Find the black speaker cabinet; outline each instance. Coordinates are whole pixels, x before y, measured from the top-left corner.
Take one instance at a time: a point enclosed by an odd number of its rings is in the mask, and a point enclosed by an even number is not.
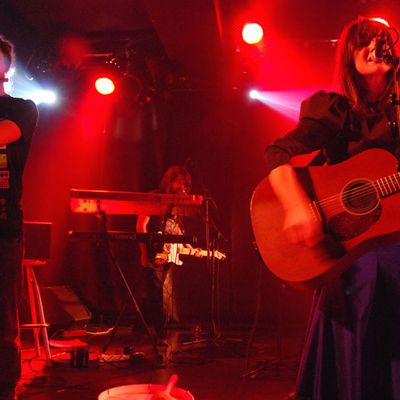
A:
[[[55,327],[61,329],[84,329],[87,323],[91,318],[91,313],[82,303],[76,294],[69,288],[65,286],[51,286],[49,287],[42,287],[41,292],[45,316],[47,321],[50,325],[50,327]]]
[[[24,224],[25,250],[25,259],[33,259],[48,260],[50,257],[51,226],[53,225],[49,222],[39,222],[25,221]]]

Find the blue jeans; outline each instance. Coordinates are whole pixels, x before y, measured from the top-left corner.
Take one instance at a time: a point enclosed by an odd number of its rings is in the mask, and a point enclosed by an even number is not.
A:
[[[163,305],[163,287],[169,268],[168,264],[167,266],[148,268],[143,268],[143,272],[145,281],[145,292],[143,300],[142,298],[141,310],[147,323],[156,330],[157,334],[162,336],[166,322],[166,317]]]
[[[0,385],[16,385],[21,375],[21,360],[19,331],[18,308],[21,295],[22,277],[22,267],[23,243],[22,239],[18,238],[7,239],[1,238],[0,241]]]

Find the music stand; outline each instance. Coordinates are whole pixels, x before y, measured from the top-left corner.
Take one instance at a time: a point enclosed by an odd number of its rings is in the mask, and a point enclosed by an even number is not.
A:
[[[192,331],[192,340],[179,343],[179,353],[186,350],[188,351],[194,349],[202,348],[205,346],[198,346],[202,344],[215,346],[220,344],[221,340],[220,325],[220,310],[219,287],[219,259],[215,258],[215,253],[219,248],[219,240],[222,238],[226,240],[224,236],[210,217],[210,203],[217,209],[216,203],[212,197],[204,194],[203,206],[204,213],[203,217],[205,233],[206,247],[206,267],[211,275],[211,328],[210,337],[201,338],[202,329],[199,324],[194,325]],[[214,230],[214,235],[211,234]]]

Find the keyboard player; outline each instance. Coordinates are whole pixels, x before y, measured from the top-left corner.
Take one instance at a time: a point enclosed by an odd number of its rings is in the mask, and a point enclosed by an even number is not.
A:
[[[172,281],[171,266],[180,264],[179,257],[177,250],[181,244],[173,244],[139,243],[140,255],[140,261],[145,281],[145,291],[142,302],[141,307],[144,316],[149,326],[155,329],[159,338],[164,336],[166,323],[171,320],[178,320],[172,292]],[[184,229],[181,216],[174,214],[173,209],[162,216],[157,216],[139,215],[137,221],[136,228],[136,232],[159,233],[178,235],[184,235]],[[172,194],[185,194],[189,193],[191,186],[191,177],[187,170],[180,166],[172,166],[165,172],[157,189],[153,190],[153,193]],[[197,256],[196,250],[189,243],[182,246],[194,249]]]

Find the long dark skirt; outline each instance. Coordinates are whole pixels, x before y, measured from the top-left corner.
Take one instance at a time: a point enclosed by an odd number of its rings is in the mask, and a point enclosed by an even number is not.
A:
[[[400,245],[386,247],[365,255],[338,280],[316,291],[314,298],[300,367],[297,379],[295,392],[298,399],[327,400],[400,400]]]

